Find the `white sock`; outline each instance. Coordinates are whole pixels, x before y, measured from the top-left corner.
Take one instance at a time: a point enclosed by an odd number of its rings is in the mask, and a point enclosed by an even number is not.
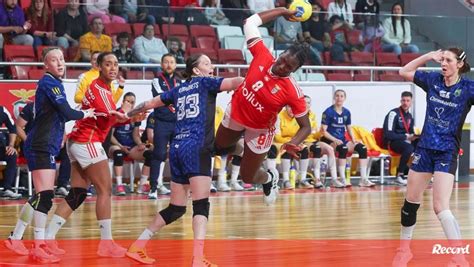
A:
[[[14,240],[21,240],[28,224],[30,224],[33,217],[34,210],[32,206],[27,202],[23,206],[20,213],[19,219],[18,219],[14,230],[10,238]]]
[[[413,234],[415,227],[416,224],[414,224],[414,225],[406,227],[407,226],[401,226],[400,239],[403,240],[411,240],[413,236]]]
[[[346,177],[345,174],[345,165],[340,165],[342,166],[338,166],[337,168],[339,172],[340,177],[343,182],[345,182]]]
[[[161,162],[160,164],[160,168],[159,175],[157,181],[158,187],[162,186],[163,184],[163,175],[165,164],[165,162]]]
[[[456,219],[450,210],[443,210],[437,214],[437,216],[440,221],[445,234],[448,240],[460,240],[461,238],[461,234],[460,229],[458,223]]]
[[[112,219],[103,219],[105,220],[100,220],[98,221],[100,230],[101,238],[101,240],[112,240],[111,220]]]
[[[367,166],[360,166],[360,172],[361,178],[362,180],[366,180],[368,179],[367,176]]]
[[[140,181],[140,185],[142,185],[146,184],[147,180],[148,180],[148,176],[142,175],[141,176]]]
[[[231,174],[231,183],[237,183],[238,178],[240,171],[240,165],[233,165],[232,163]]]
[[[204,254],[204,240],[199,240],[195,239],[193,243],[193,256],[197,258],[202,258]]]
[[[267,158],[266,160],[267,168],[270,170],[275,170],[276,168],[276,159],[271,159]]]
[[[267,178],[266,182],[263,183],[265,184],[270,183],[272,180],[272,174],[271,174],[267,172]]]
[[[116,176],[115,179],[116,177],[116,181],[117,185],[122,185],[123,181],[122,183],[122,176]]]
[[[313,172],[315,179],[320,179],[321,177],[321,158],[314,158],[312,159],[313,163]]]
[[[300,177],[301,181],[302,181],[306,180],[307,176],[307,171],[309,163],[309,159],[301,159],[300,162],[300,169],[299,167],[300,173]]]
[[[147,228],[141,233],[141,234],[137,240],[135,241],[133,245],[142,248],[144,248],[149,240],[153,237],[154,233],[155,232],[153,232]]]
[[[34,229],[34,233],[35,245],[37,246],[43,243],[44,243],[45,235],[45,230],[47,218],[47,214],[40,212],[35,210],[33,214],[34,216],[34,225],[35,225]]]
[[[328,163],[331,174],[331,176],[333,179],[337,179],[337,172],[336,161],[335,157],[331,156],[328,156]]]
[[[227,162],[227,155],[223,155],[222,157],[221,155],[221,165],[219,170],[218,171],[218,184],[225,184],[226,182],[227,170],[226,172]]]
[[[54,214],[48,226],[46,233],[46,239],[51,240],[55,239],[55,237],[57,233],[62,227],[65,223],[67,221],[63,218],[55,214]]]
[[[291,162],[291,160],[289,159],[281,159],[281,167],[283,179],[283,181],[288,181],[289,179],[289,173]]]

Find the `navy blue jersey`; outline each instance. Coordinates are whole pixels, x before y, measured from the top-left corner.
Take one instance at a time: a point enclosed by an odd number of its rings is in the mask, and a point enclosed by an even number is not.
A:
[[[414,120],[411,113],[409,111],[403,112],[401,107],[398,107],[391,110],[386,116],[384,120],[384,126],[383,124],[384,134],[383,138],[386,145],[391,141],[402,140],[406,140],[406,134],[414,134]]]
[[[224,78],[210,77],[194,77],[189,81],[185,82],[173,89],[162,94],[160,99],[167,105],[173,104],[176,108],[177,120],[175,128],[175,136],[172,142],[183,140],[190,140],[195,146],[204,147],[213,146],[214,138],[214,128],[215,106],[217,94],[220,90],[220,86]]]
[[[459,82],[449,88],[445,86],[442,74],[435,72],[431,72],[415,71],[414,83],[423,89],[427,94],[426,98],[427,106],[424,124],[421,136],[417,146],[421,147],[441,151],[459,150],[462,127],[466,116],[469,111],[474,100],[474,82],[462,77]]]
[[[136,145],[136,144],[133,138],[133,132],[136,127],[140,127],[141,123],[142,122],[133,122],[135,123],[122,124],[118,126],[113,127],[114,130],[113,135],[122,146],[133,147]]]
[[[323,112],[322,117],[321,124],[327,125],[327,132],[336,138],[346,143],[345,134],[347,125],[351,125],[351,114],[349,110],[343,107],[341,114],[337,113],[334,106],[330,106]]]
[[[59,152],[61,143],[63,139],[65,122],[68,120],[65,114],[59,111],[61,105],[67,104],[67,100],[61,80],[56,78],[47,72],[38,82],[36,90],[34,106],[34,119],[30,130],[27,135],[27,139],[25,143],[25,148],[36,151],[47,152],[53,155],[57,155]]]
[[[154,129],[155,121],[154,112],[151,112],[148,116],[146,122],[146,127],[141,136],[141,139],[142,143],[146,143],[148,140],[147,128],[148,129]]]
[[[6,108],[2,106],[0,106],[0,126],[4,124],[6,128],[7,126],[8,132],[9,134],[13,134],[16,133],[16,128],[15,128],[13,120],[10,114]],[[0,147],[3,146],[3,147],[7,146],[9,142],[9,138],[5,135],[0,133]]]
[[[152,84],[152,92],[153,98],[165,92],[172,90],[176,86],[180,85],[180,80],[176,79],[175,76],[170,77],[168,74],[161,73],[158,77],[153,79]],[[156,119],[169,122],[176,122],[176,117],[175,108],[172,106],[165,107],[154,108],[154,115]]]
[[[19,115],[19,116],[27,122],[25,126],[24,130],[27,135],[30,130],[31,130],[32,124],[34,117],[34,104],[32,101],[25,106],[23,108]]]

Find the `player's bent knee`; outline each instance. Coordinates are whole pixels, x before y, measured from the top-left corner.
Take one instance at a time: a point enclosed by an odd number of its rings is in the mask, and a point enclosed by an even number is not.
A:
[[[232,165],[239,166],[240,166],[242,159],[242,157],[238,156],[233,156],[232,161]]]
[[[54,193],[53,190],[47,190],[36,193],[31,199],[30,197],[29,201],[28,201],[33,208],[35,210],[45,214],[48,214],[52,206],[52,201],[54,197]]]
[[[321,145],[316,144],[312,144],[310,147],[310,151],[312,155],[313,158],[321,158],[322,154],[322,150],[320,146]]]
[[[83,203],[87,196],[87,190],[84,188],[77,187],[73,187],[69,192],[65,199],[65,200],[73,211],[75,210]]]
[[[170,205],[166,208],[160,211],[159,213],[167,225],[175,221],[181,217],[186,213],[186,206],[179,206],[171,204],[168,204]]]
[[[401,210],[401,225],[407,227],[412,226],[416,223],[417,215],[417,211],[420,206],[420,204],[408,202],[405,198],[405,200],[404,204]]]
[[[114,166],[123,166],[123,161],[124,155],[123,151],[119,150],[117,150],[113,152],[113,156]]]
[[[151,150],[147,150],[143,152],[143,157],[145,158],[144,165],[145,166],[151,166],[151,162],[153,158],[153,152]]]
[[[338,158],[341,159],[345,159],[347,155],[348,151],[348,147],[345,145],[338,145],[336,148],[337,153],[338,151]]]
[[[271,145],[271,146],[267,154],[267,157],[270,159],[276,159],[277,157],[278,152],[276,147],[275,145]]]
[[[308,159],[309,157],[309,150],[306,146],[302,151],[301,149],[300,155],[300,159]]]
[[[203,198],[205,199],[194,200],[193,203],[193,217],[197,215],[201,215],[206,217],[207,219],[209,215],[210,202],[209,204],[209,198]]]
[[[358,143],[354,148],[355,151],[359,154],[359,158],[362,159],[366,159],[367,157],[367,149],[365,145],[360,143]]]

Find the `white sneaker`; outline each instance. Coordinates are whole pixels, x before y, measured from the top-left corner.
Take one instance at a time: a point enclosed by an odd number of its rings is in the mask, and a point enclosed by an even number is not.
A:
[[[286,190],[290,190],[294,189],[291,184],[289,180],[285,180],[284,182],[283,180],[283,189]]]
[[[392,262],[392,267],[406,267],[408,263],[413,257],[413,255],[410,250],[406,250],[398,249],[396,254]]]
[[[323,188],[324,186],[320,179],[317,179],[315,184],[314,187],[315,188],[320,189],[318,188]]]
[[[112,240],[101,240],[99,244],[99,248],[98,249],[97,254],[102,257],[111,257],[115,258],[124,257],[127,251],[127,249],[122,247],[117,244]]]
[[[66,197],[68,194],[68,192],[66,188],[64,187],[58,187],[57,189],[56,187],[55,194],[56,196],[61,197]]]
[[[405,180],[403,175],[398,175],[396,179],[396,182],[400,184],[401,185],[407,185],[407,180],[406,178]]]
[[[279,177],[278,173],[277,173],[270,170],[267,171],[272,177],[271,181],[267,183],[262,185],[264,194],[264,203],[268,205],[270,205],[274,204],[278,195],[278,183]]]
[[[226,184],[228,183],[219,183],[217,187],[217,190],[221,192],[227,192],[231,191],[231,188]]]
[[[213,182],[211,182],[210,191],[212,193],[216,193],[217,191],[217,190]]]
[[[245,189],[237,182],[231,182],[230,187],[232,191],[242,191]]]
[[[376,185],[373,183],[368,179],[362,179],[359,184],[360,187],[372,187]]]
[[[6,190],[4,190],[3,193],[2,197],[10,200],[14,200],[21,199],[22,197],[22,195],[14,192],[8,189]]]
[[[158,195],[157,190],[151,190],[148,195],[148,199],[157,199],[158,196],[156,195]]]
[[[140,184],[137,190],[137,193],[140,194],[148,194],[150,191],[150,185],[148,184]]]
[[[35,247],[34,247],[30,250],[29,255],[32,260],[41,264],[47,264],[56,263],[60,261],[60,260],[61,259],[54,255],[47,252],[46,248],[46,244],[42,244],[42,245]]]
[[[301,180],[300,183],[300,188],[307,189],[314,189],[314,187],[308,180],[304,179],[305,180]]]
[[[26,256],[24,255],[29,255],[29,251],[24,245],[22,240],[16,240],[12,239],[9,237],[8,239],[4,241],[4,245],[10,250],[19,255],[21,255]]]
[[[332,186],[336,188],[345,188],[346,186],[338,180],[336,179],[332,179]]]
[[[160,186],[159,185],[157,189],[158,193],[158,194],[162,195],[166,195],[171,193],[171,191],[163,185]]]

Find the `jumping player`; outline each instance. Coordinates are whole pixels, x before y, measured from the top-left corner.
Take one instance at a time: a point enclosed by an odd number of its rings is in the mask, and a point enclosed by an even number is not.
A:
[[[413,256],[409,247],[417,219],[417,211],[420,206],[423,197],[423,193],[429,181],[433,176],[433,208],[441,224],[447,239],[451,241],[453,246],[460,246],[461,232],[457,221],[450,209],[450,199],[453,187],[454,177],[457,167],[457,157],[460,145],[462,126],[474,100],[474,82],[460,75],[470,71],[466,53],[460,48],[450,48],[444,51],[439,50],[427,53],[406,64],[398,73],[407,80],[412,81],[427,93],[426,99],[427,105],[423,129],[414,153],[411,169],[409,170],[406,197],[401,210],[401,247],[394,259],[393,266],[405,266]],[[421,66],[425,65],[430,59],[441,64],[442,72],[427,72],[416,70]],[[448,266],[470,266],[461,253],[453,258]]]
[[[172,90],[163,93],[149,101],[142,103],[127,114],[129,117],[152,108],[173,104],[176,109],[177,119],[174,137],[170,145],[170,163],[172,176],[171,187],[171,198],[169,206],[159,212],[137,240],[128,250],[126,255],[144,264],[152,264],[155,260],[147,256],[145,248],[146,242],[158,231],[164,226],[173,222],[185,214],[188,196],[190,192],[193,200],[193,214],[194,248],[193,266],[213,266],[204,257],[203,253],[205,236],[210,204],[208,199],[210,193],[211,175],[211,157],[213,153],[215,104],[218,92],[234,90],[244,79],[240,77],[223,79],[212,77],[214,68],[209,58],[202,54],[194,54],[187,59],[185,73],[186,81]]]
[[[267,172],[261,167],[274,137],[274,127],[278,114],[284,106],[289,105],[292,109],[300,128],[291,141],[282,145],[282,148],[294,156],[302,148],[299,146],[310,133],[311,129],[308,117],[303,93],[290,74],[300,68],[308,57],[308,46],[297,44],[291,46],[275,60],[262,40],[258,27],[270,21],[279,16],[283,16],[288,19],[292,19],[296,11],[291,11],[285,8],[277,8],[255,14],[248,18],[244,25],[244,30],[248,47],[253,56],[246,79],[234,94],[231,102],[227,108],[226,113],[216,135],[216,148],[219,154],[227,154],[244,134],[245,143],[240,172],[241,177],[245,183],[254,183],[263,184],[264,200],[267,205],[274,204],[278,193],[278,175],[273,168]]]

